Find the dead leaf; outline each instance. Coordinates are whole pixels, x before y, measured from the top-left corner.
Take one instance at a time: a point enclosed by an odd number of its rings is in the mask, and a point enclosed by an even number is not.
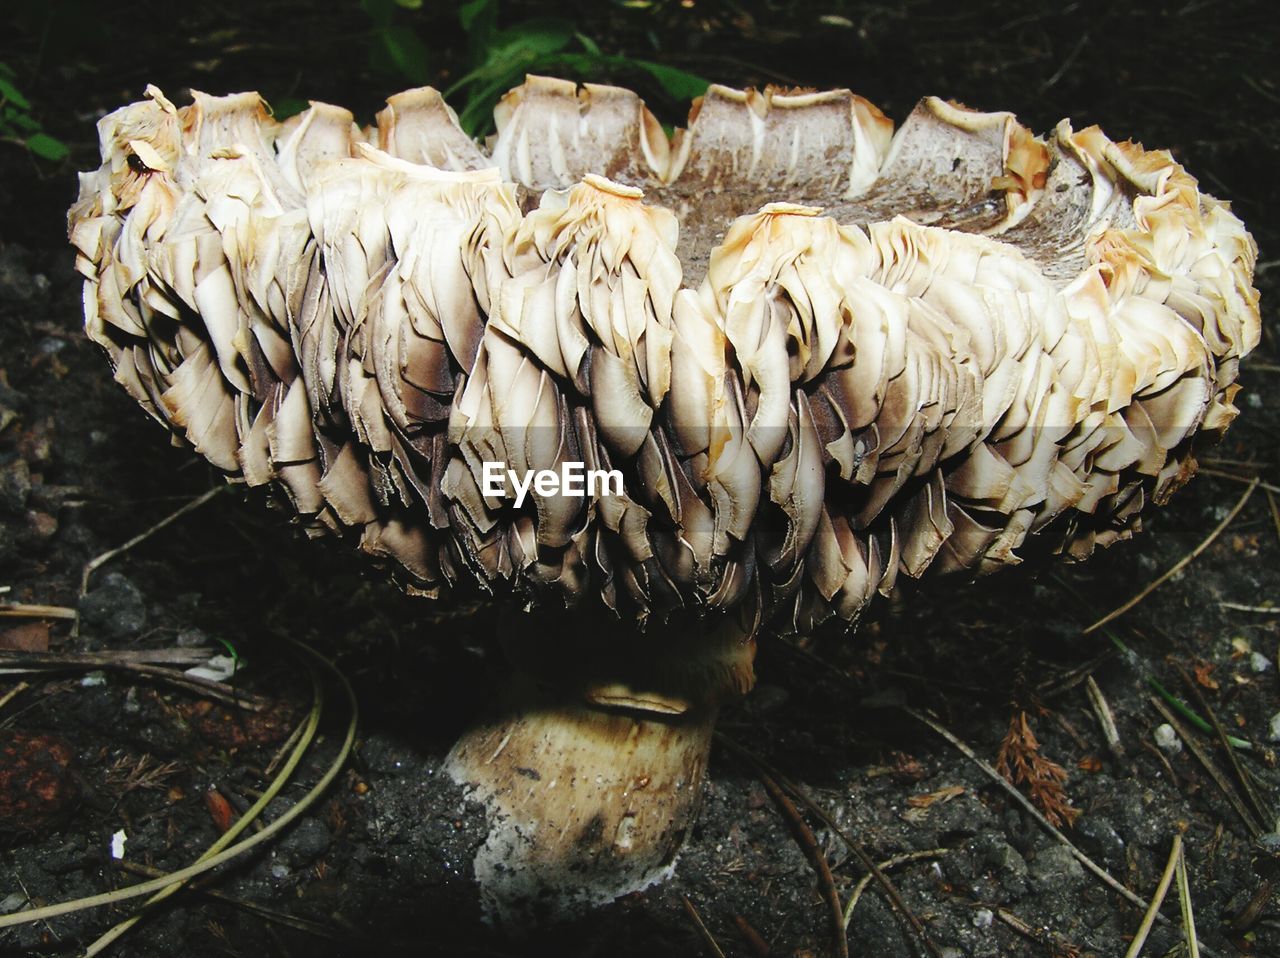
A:
[[[1220,687],[1217,681],[1210,675],[1215,667],[1213,663],[1200,663],[1193,668],[1195,678],[1198,684],[1206,688],[1214,690],[1218,690]]]
[[[219,832],[224,833],[230,828],[235,818],[235,812],[227,799],[218,792],[216,788],[210,788],[205,794],[205,804]]]
[[[0,633],[0,649],[13,651],[32,652],[43,652],[49,649],[50,625],[43,621],[33,621],[12,627]]]
[[[931,793],[909,796],[906,801],[908,805],[914,808],[927,808],[938,801],[945,802],[965,793],[964,786],[955,785],[946,787]]]

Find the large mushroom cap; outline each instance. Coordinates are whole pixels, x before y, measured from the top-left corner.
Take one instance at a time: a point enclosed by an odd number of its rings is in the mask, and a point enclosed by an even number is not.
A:
[[[344,109],[321,104],[278,124],[255,94],[196,98],[180,110],[157,91],[101,121],[103,167],[85,176],[70,227],[86,282],[86,329],[109,352],[119,381],[148,409],[236,481],[281,484],[306,524],[335,531],[392,564],[407,586],[436,596],[464,586],[572,605],[594,594],[629,620],[755,602],[776,627],[807,629],[833,614],[847,620],[905,576],[1001,567],[1036,549],[1081,555],[1130,531],[1146,501],[1162,501],[1190,471],[1193,434],[1221,431],[1232,418],[1237,362],[1259,339],[1252,241],[1238,220],[1168,156],[1063,124],[1040,140],[1005,113],[982,113],[928,98],[898,128],[853,93],[710,88],[671,143],[638,97],[623,89],[533,77],[502,100],[488,154],[465,136],[434,89],[399,93],[365,132]],[[485,461],[521,472],[578,462],[624,475],[621,495],[489,494],[482,480]]]
[[[643,887],[668,873],[696,801],[717,701],[751,687],[753,638],[760,628],[807,631],[832,618],[852,624],[874,596],[935,574],[988,572],[1040,552],[1082,557],[1133,530],[1147,502],[1161,502],[1193,472],[1196,434],[1219,434],[1233,418],[1238,363],[1260,338],[1252,239],[1226,205],[1204,195],[1170,156],[1063,124],[1040,140],[1007,115],[925,99],[899,128],[852,93],[710,88],[672,141],[631,91],[532,77],[502,100],[488,153],[470,140],[435,90],[399,93],[366,131],[343,109],[321,104],[278,124],[257,95],[203,96],[179,110],[157,90],[100,122],[104,166],[85,176],[69,223],[85,285],[86,330],[110,355],[118,382],[233,481],[280,486],[309,530],[333,532],[389,565],[406,588],[436,597],[475,590],[574,613],[573,622],[507,638],[513,659],[560,690],[522,693],[456,745],[447,767],[486,807],[491,829],[474,865],[488,904],[500,916],[515,902],[587,904]],[[649,630],[600,627],[620,619]]]

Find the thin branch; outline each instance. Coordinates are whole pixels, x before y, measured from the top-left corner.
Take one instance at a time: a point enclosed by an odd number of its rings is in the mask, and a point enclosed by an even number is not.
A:
[[[876,865],[883,872],[897,866],[915,861],[936,858],[948,853],[952,849],[944,848],[937,848],[906,853],[884,860]],[[863,893],[874,879],[873,874],[869,872],[860,878],[853,891],[843,913],[843,922],[846,932],[851,921],[853,912]]]
[[[1203,541],[1162,575],[1148,585],[1134,597],[1083,630],[1083,634],[1087,635],[1131,610],[1159,587],[1187,566],[1212,545],[1220,535],[1234,520],[1247,503],[1261,482],[1256,478],[1249,483],[1248,487],[1228,514]]]
[[[928,936],[921,922],[907,907],[895,885],[878,866],[862,846],[845,832],[826,812],[785,776],[760,758],[721,732],[715,732],[716,740],[744,759],[759,771],[770,776],[820,820],[840,839],[881,887],[892,906],[899,915],[903,916],[920,940],[923,946],[933,958],[942,958],[940,951]]]
[[[840,958],[848,958],[849,954],[847,937],[840,900],[829,865],[813,833],[793,803],[774,779],[763,771],[757,770],[762,783],[776,805],[782,813],[797,843],[805,855],[818,878],[822,894],[828,905],[834,952]]]
[[[1153,695],[1150,700],[1213,780],[1241,819],[1252,837],[1256,838],[1264,831],[1221,771],[1197,740],[1188,731],[1163,701]]]
[[[697,909],[687,895],[682,895],[683,904],[687,913],[702,937],[704,942],[716,958],[726,958],[725,954],[718,944],[714,937],[703,921]]]
[[[943,737],[982,770],[985,775],[998,785],[1026,810],[1044,828],[1069,850],[1080,863],[1113,890],[1140,908],[1147,908],[1147,902],[1127,888],[1080,850],[1057,828],[1049,822],[1036,806],[960,739],[939,723],[924,714],[906,706],[899,706],[904,712],[927,726]]]
[[[83,596],[87,592],[90,579],[93,573],[104,564],[135,547],[176,520],[206,503],[229,487],[224,484],[210,489],[198,497],[188,502],[177,510],[123,544],[92,559],[84,567],[81,577],[79,594]]]

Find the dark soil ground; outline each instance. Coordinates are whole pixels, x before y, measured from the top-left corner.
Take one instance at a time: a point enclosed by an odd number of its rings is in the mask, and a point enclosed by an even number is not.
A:
[[[672,881],[565,928],[492,932],[478,922],[465,880],[476,817],[436,770],[454,735],[484,706],[498,674],[492,609],[454,617],[385,586],[352,559],[306,542],[261,501],[226,492],[102,568],[79,598],[84,562],[146,529],[221,480],[166,438],[112,383],[104,360],[80,333],[79,286],[62,230],[76,169],[97,165],[92,121],[156,83],[176,98],[187,88],[330,99],[370,116],[382,97],[407,84],[369,58],[368,19],[357,5],[264,0],[191,6],[72,2],[16,3],[0,49],[47,128],[73,146],[72,160],[56,170],[0,143],[0,579],[1,601],[80,608],[79,637],[66,619],[0,618],[0,647],[81,651],[233,645],[249,665],[237,682],[272,703],[252,716],[128,672],[0,675],[0,914],[97,893],[139,880],[110,855],[113,833],[126,833],[124,863],[169,870],[187,865],[218,837],[218,819],[248,806],[268,783],[267,767],[307,708],[311,688],[289,637],[330,653],[355,687],[361,710],[357,751],[322,800],[281,838],[156,910],[114,948],[125,955],[686,954],[777,955],[836,953],[816,874],[753,766],[725,746],[715,749],[701,815]],[[887,608],[854,636],[762,644],[757,690],[723,716],[721,731],[800,787],[877,862],[926,851],[886,871],[942,956],[1123,954],[1142,914],[1082,867],[970,759],[897,706],[926,710],[991,763],[1014,716],[1026,710],[1042,754],[1066,769],[1065,795],[1082,814],[1065,835],[1130,890],[1149,897],[1177,833],[1183,833],[1202,954],[1280,954],[1274,741],[1280,736],[1279,614],[1229,608],[1280,600],[1280,520],[1261,488],[1211,548],[1114,625],[1132,657],[1082,627],[1136,593],[1208,535],[1246,489],[1238,479],[1204,475],[1149,521],[1147,533],[1080,566],[1014,573]],[[661,59],[727,82],[852,86],[899,120],[928,92],[1015,113],[1042,132],[1063,116],[1174,151],[1212,194],[1231,199],[1259,242],[1265,338],[1243,371],[1242,415],[1223,445],[1203,454],[1214,471],[1280,483],[1280,359],[1275,310],[1280,244],[1280,40],[1266,3],[994,5],[982,11],[941,0],[888,4],[698,3],[513,5],[508,17],[568,12],[607,48]],[[1256,745],[1239,758],[1265,806],[1254,832],[1188,748],[1166,753],[1154,744],[1159,715],[1145,673]],[[0,932],[0,955],[73,954],[132,910],[126,903]],[[858,902],[847,935],[853,955],[922,955],[919,941],[874,884]],[[328,686],[320,739],[265,817],[270,821],[307,791],[331,759],[347,719],[341,694]],[[402,17],[428,40],[438,84],[461,69],[464,40],[449,4]],[[832,828],[809,816],[843,902],[865,871]],[[1090,672],[1114,711],[1123,753],[1108,750],[1080,679]],[[1167,954],[1179,944],[1174,893],[1144,953]],[[1191,733],[1238,797],[1236,778],[1213,736]],[[675,105],[644,89],[674,122]]]

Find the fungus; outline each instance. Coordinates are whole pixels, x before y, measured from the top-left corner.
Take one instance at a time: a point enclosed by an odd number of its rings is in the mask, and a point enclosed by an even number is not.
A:
[[[637,95],[622,89],[532,77],[502,100],[487,153],[465,136],[439,94],[428,88],[395,95],[370,129],[325,103],[277,123],[257,95],[204,96],[179,109],[158,90],[101,120],[102,168],[83,176],[69,231],[85,281],[85,330],[109,354],[118,382],[150,413],[237,483],[278,486],[307,530],[332,532],[383,564],[407,590],[443,600],[477,592],[540,611],[512,620],[503,644],[522,673],[492,717],[462,737],[446,766],[486,808],[491,832],[475,863],[485,903],[499,917],[534,900],[558,911],[637,890],[668,874],[696,805],[717,705],[750,688],[755,636],[763,630],[808,633],[830,619],[854,624],[872,599],[929,577],[986,573],[1043,553],[1079,558],[1136,530],[1148,503],[1162,503],[1193,472],[1196,435],[1219,435],[1234,417],[1238,363],[1259,341],[1254,242],[1227,205],[1205,195],[1171,156],[1063,123],[1042,140],[1005,113],[982,113],[930,97],[899,128],[853,93],[709,88],[671,142]],[[621,491],[498,490],[485,480],[486,462],[523,476],[575,466],[621,475]]]

